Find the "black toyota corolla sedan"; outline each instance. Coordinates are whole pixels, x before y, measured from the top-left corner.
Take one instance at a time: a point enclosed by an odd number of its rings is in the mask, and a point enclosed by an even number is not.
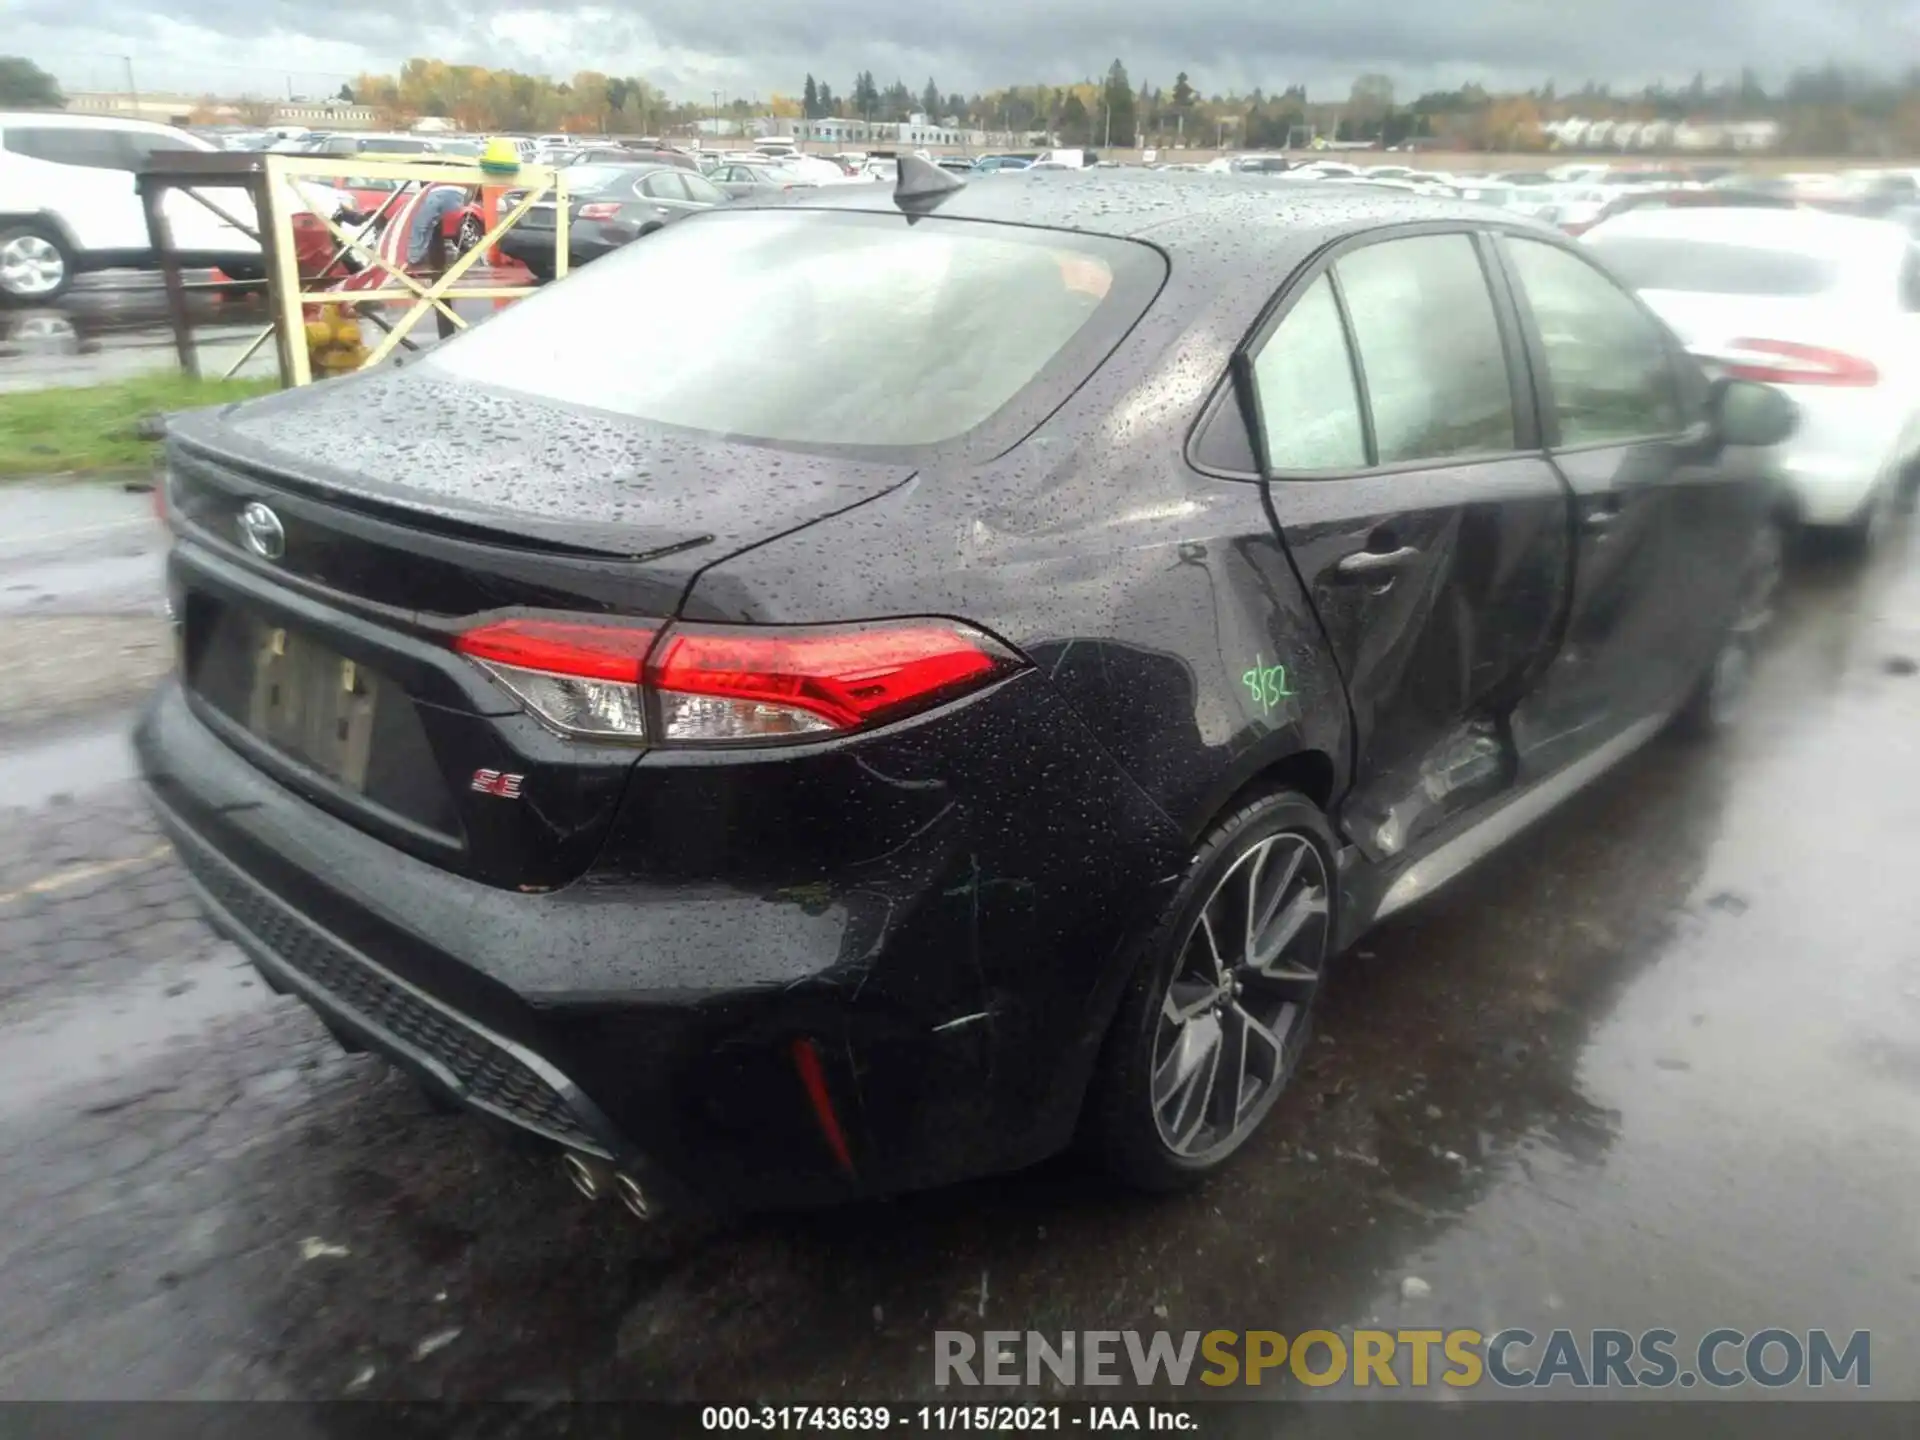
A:
[[[631,1207],[792,1205],[898,1191],[1026,1165],[1083,1137],[1134,1183],[1166,1189],[1214,1171],[1263,1121],[1302,1055],[1323,976],[1367,925],[1423,896],[1681,716],[1708,723],[1727,715],[1778,567],[1770,493],[1740,462],[1793,425],[1776,391],[1702,374],[1636,298],[1560,237],[1488,210],[1394,194],[1184,176],[1066,175],[1045,186],[969,185],[910,163],[899,191],[857,186],[697,215],[512,308],[415,362],[183,419],[168,445],[172,599],[182,658],[136,738],[155,805],[216,925],[351,1047],[378,1050],[448,1097],[556,1143],[583,1189],[617,1188]]]

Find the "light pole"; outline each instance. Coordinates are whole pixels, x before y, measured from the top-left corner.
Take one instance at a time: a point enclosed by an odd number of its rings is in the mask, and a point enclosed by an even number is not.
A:
[[[721,93],[719,89],[712,90],[714,121],[714,135],[717,141],[721,135],[720,104]]]

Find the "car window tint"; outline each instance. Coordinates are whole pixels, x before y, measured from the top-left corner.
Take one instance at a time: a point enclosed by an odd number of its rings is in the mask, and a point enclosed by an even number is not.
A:
[[[1367,462],[1363,423],[1346,336],[1329,281],[1324,276],[1316,280],[1290,310],[1254,359],[1254,386],[1259,399],[1262,430],[1270,469],[1282,472],[1364,468]]]
[[[1579,256],[1558,246],[1512,238],[1508,243],[1521,288],[1541,336],[1561,445],[1576,446],[1671,434],[1681,429],[1681,407],[1672,355],[1665,332],[1615,282]]]
[[[1471,237],[1459,234],[1424,236],[1370,245],[1340,259],[1335,266],[1352,325],[1374,428],[1378,464],[1511,452],[1516,442],[1510,378],[1490,291]]]
[[[728,197],[702,177],[690,174],[680,176],[689,197],[694,201],[709,204],[724,203]]]
[[[99,169],[130,169],[133,163],[132,152],[124,145],[122,132],[102,127],[51,127],[9,128],[4,141],[9,152],[47,162]]]

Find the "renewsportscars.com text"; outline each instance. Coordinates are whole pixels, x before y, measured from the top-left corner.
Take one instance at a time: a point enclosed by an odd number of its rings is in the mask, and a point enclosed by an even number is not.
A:
[[[1291,1335],[1270,1331],[936,1331],[933,1376],[936,1386],[1103,1385],[1246,1387],[1290,1385],[1376,1387],[1474,1387],[1488,1384],[1514,1389],[1763,1388],[1849,1386],[1865,1390],[1871,1383],[1870,1332],[1715,1329],[1687,1344],[1672,1330],[1556,1330],[1539,1335],[1516,1327],[1488,1334],[1466,1329],[1312,1330]]]

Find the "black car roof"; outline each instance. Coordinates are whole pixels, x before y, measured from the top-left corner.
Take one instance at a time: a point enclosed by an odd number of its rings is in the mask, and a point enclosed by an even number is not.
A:
[[[1347,235],[1387,225],[1455,220],[1512,225],[1511,217],[1472,203],[1356,184],[1188,173],[1088,170],[1027,175],[1019,172],[976,180],[947,194],[930,212],[944,217],[1044,227],[1148,240],[1171,253],[1184,251],[1238,254],[1244,260],[1287,257]],[[810,190],[798,208],[898,213],[888,185],[851,185]]]

